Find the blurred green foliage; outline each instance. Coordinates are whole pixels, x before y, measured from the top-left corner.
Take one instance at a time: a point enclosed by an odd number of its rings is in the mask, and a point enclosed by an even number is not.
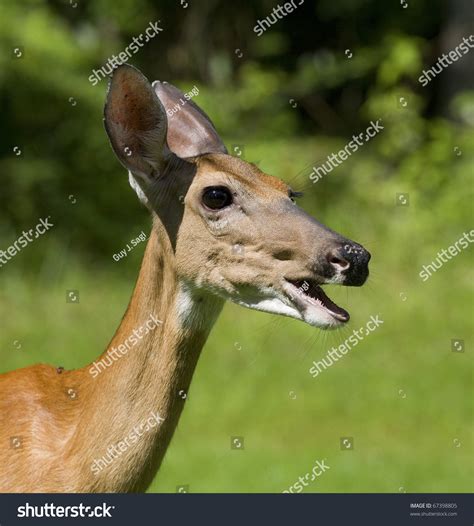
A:
[[[0,4],[0,98],[2,118],[0,153],[1,194],[0,207],[4,214],[0,228],[1,239],[6,241],[42,216],[52,215],[56,222],[55,235],[85,258],[104,259],[143,225],[143,215],[109,146],[101,120],[106,80],[93,87],[87,77],[126,47],[152,21],[160,20],[164,30],[130,59],[150,78],[172,81],[185,90],[196,84],[200,90],[198,102],[210,115],[232,151],[232,144],[245,144],[248,151],[253,143],[319,136],[308,158],[301,155],[284,176],[308,183],[307,173],[302,168],[324,158],[328,136],[343,140],[365,127],[369,119],[390,115],[392,123],[375,143],[367,146],[342,169],[361,173],[372,182],[391,180],[408,191],[412,185],[428,190],[419,194],[430,200],[442,197],[442,184],[453,177],[451,163],[460,177],[467,174],[473,137],[465,128],[473,119],[473,98],[464,96],[444,103],[456,106],[457,123],[438,118],[432,101],[437,99],[437,80],[424,89],[415,80],[432,54],[448,9],[440,2],[418,2],[407,10],[394,3],[382,6],[374,0],[348,0],[336,9],[331,1],[306,2],[259,38],[252,29],[258,19],[270,13],[274,4],[270,1],[230,4],[211,0],[183,9],[178,1],[135,0],[116,3],[107,0],[83,2],[25,0],[21,2],[5,1]],[[327,184],[328,194],[353,193],[346,176]],[[453,155],[455,143],[464,153],[459,159]],[[398,101],[403,96],[409,104],[403,109]],[[18,157],[13,150],[16,145],[23,152]],[[71,207],[72,194],[78,203]],[[20,59],[13,51],[21,48]],[[43,250],[34,252],[41,258]]]
[[[333,468],[312,491],[471,491],[473,478],[472,371],[465,355],[450,353],[451,338],[463,338],[472,345],[472,247],[424,284],[418,276],[420,268],[472,227],[474,92],[455,75],[466,70],[470,57],[464,57],[423,88],[417,77],[464,37],[455,8],[463,3],[421,0],[402,5],[373,0],[309,1],[259,37],[252,30],[256,22],[270,13],[276,2],[265,0],[250,2],[189,1],[185,10],[178,0],[6,1],[0,2],[0,101],[2,118],[0,149],[0,250],[10,245],[24,229],[33,227],[40,217],[51,216],[55,228],[0,269],[0,350],[3,370],[43,361],[74,368],[93,360],[106,345],[120,319],[133,285],[143,247],[116,264],[111,256],[149,224],[148,213],[141,207],[110,147],[101,122],[106,80],[93,87],[87,77],[113,54],[119,54],[151,21],[160,20],[164,30],[129,60],[151,79],[169,80],[184,90],[199,86],[196,102],[210,115],[232,154],[241,149],[244,157],[306,193],[300,204],[328,226],[366,245],[373,254],[371,284],[358,291],[337,290],[333,295],[353,313],[353,327],[360,327],[371,313],[380,312],[387,325],[342,362],[313,381],[307,372],[311,362],[348,336],[342,332],[325,335],[300,323],[227,306],[202,356],[184,417],[153,490],[173,492],[176,485],[191,484],[191,491],[282,491],[324,455]],[[385,129],[317,184],[309,181],[311,170],[379,118]],[[238,456],[227,447],[230,435],[246,436],[246,450]],[[354,453],[338,451],[339,436],[356,436]],[[81,305],[65,306],[65,289],[81,289]],[[396,194],[409,194],[409,207],[397,206]],[[460,38],[447,48],[448,29]],[[242,342],[243,353],[236,352],[234,341]],[[12,342],[23,342],[19,352]],[[452,447],[457,438],[463,447]]]

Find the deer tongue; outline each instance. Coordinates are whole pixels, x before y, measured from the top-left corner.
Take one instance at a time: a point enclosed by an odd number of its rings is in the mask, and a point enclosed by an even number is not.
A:
[[[320,286],[311,281],[304,280],[293,282],[293,285],[297,287],[301,294],[303,295],[311,301],[321,305],[338,319],[342,321],[348,321],[350,317],[348,312],[336,304],[328,297]]]

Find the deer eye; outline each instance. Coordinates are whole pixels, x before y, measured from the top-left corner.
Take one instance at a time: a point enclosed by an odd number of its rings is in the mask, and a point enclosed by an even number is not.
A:
[[[205,206],[209,208],[214,210],[223,208],[230,205],[232,202],[232,195],[229,189],[225,187],[217,186],[219,187],[209,187],[205,189],[202,195],[202,201]]]

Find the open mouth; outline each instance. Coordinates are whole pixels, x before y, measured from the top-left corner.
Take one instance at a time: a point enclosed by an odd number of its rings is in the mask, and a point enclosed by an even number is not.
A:
[[[336,304],[326,295],[321,286],[309,279],[307,280],[285,280],[288,285],[285,289],[293,303],[300,309],[304,311],[310,310],[317,311],[320,317],[327,319],[329,325],[338,325],[341,323],[345,323],[351,318],[348,312]]]

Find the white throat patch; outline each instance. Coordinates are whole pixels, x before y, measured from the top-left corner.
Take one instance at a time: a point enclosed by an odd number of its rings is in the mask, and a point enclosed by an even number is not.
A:
[[[184,328],[203,329],[210,330],[222,308],[225,301],[217,296],[207,294],[202,291],[202,297],[199,289],[193,288],[186,283],[180,282],[176,302],[176,315],[179,322]]]

